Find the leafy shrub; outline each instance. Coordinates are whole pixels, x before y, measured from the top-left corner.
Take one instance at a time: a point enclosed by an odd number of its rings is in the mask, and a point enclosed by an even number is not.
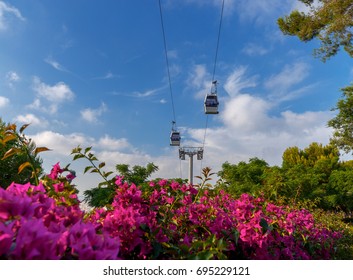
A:
[[[0,190],[0,258],[5,259],[227,259],[329,259],[334,257],[336,244],[342,236],[339,232],[330,230],[315,222],[313,215],[306,210],[294,210],[287,207],[280,207],[259,198],[244,194],[236,200],[223,191],[209,190],[203,184],[198,188],[173,181],[164,180],[152,181],[148,189],[125,182],[123,178],[118,176],[115,181],[117,188],[113,203],[107,208],[97,208],[88,214],[81,211],[70,181],[62,173],[71,171],[61,169],[58,163],[38,186],[13,184],[6,190]]]

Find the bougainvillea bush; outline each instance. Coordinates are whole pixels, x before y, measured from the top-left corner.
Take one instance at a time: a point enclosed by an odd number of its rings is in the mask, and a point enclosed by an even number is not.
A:
[[[148,189],[126,183],[122,177],[116,177],[116,193],[113,203],[103,208],[97,208],[86,214],[80,208],[75,189],[71,184],[74,174],[56,164],[49,175],[45,176],[37,186],[29,184],[22,185],[14,183],[5,190],[0,188],[0,259],[329,259],[334,257],[336,241],[341,238],[341,234],[327,229],[316,222],[308,211],[277,206],[260,198],[255,198],[245,194],[236,200],[224,192],[182,184],[173,181],[163,180],[151,181]],[[63,172],[70,172],[65,177]]]

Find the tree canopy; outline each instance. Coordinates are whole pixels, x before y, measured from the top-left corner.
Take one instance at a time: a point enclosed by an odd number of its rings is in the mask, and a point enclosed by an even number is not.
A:
[[[310,11],[306,13],[296,10],[292,11],[290,15],[279,18],[278,23],[279,27],[284,34],[289,35],[296,36],[302,41],[307,42],[315,38],[319,39],[321,42],[321,46],[313,52],[324,61],[337,53],[341,47],[353,58],[353,35],[352,31],[353,23],[353,0],[320,0],[316,1],[312,0],[299,0],[307,6]]]
[[[119,175],[124,178],[122,179],[130,184],[134,184],[140,186],[144,184],[147,180],[154,172],[158,171],[158,167],[152,163],[149,163],[145,166],[147,167],[136,165],[131,168],[128,164],[117,164],[116,169]],[[111,180],[112,183],[107,185],[106,187],[97,187],[84,191],[84,201],[87,202],[89,206],[94,207],[102,207],[112,203],[114,197],[116,193],[116,184],[114,183],[114,179]]]
[[[353,150],[353,85],[351,85],[342,89],[343,97],[338,101],[335,109],[338,110],[338,114],[332,119],[327,124],[335,130],[333,135],[332,142],[336,144],[339,148],[343,149],[347,153]]]
[[[337,54],[341,47],[353,58],[353,0],[298,0],[305,4],[310,11],[306,13],[296,10],[292,11],[290,15],[279,18],[277,22],[282,32],[287,35],[297,36],[302,41],[307,42],[315,38],[321,40],[321,46],[313,52],[324,61]],[[332,143],[336,145],[341,149],[348,153],[353,151],[353,84],[341,89],[343,96],[338,101],[335,108],[338,112],[336,116],[328,122],[328,126],[334,129]]]
[[[231,164],[227,162],[222,165],[222,169],[218,174],[221,178],[220,182],[217,188],[224,189],[232,195],[239,196],[244,193],[263,196],[274,201],[282,201],[287,204],[291,204],[308,201],[313,202],[319,207],[325,209],[340,209],[348,212],[353,210],[353,161],[339,162],[339,150],[334,144],[323,145],[315,142],[303,149],[296,147],[290,147],[285,150],[282,157],[283,161],[281,166],[270,166],[263,160],[256,158],[250,159],[248,163],[242,161],[237,164]]]
[[[35,184],[35,179],[33,176],[33,170],[36,170],[38,176],[42,174],[42,159],[37,155],[41,148],[37,149],[36,145],[30,138],[28,141],[22,133],[18,133],[15,125],[6,124],[0,117],[0,187],[6,188],[13,182],[21,183],[22,184],[30,182]],[[32,171],[30,167],[30,166],[32,166]]]

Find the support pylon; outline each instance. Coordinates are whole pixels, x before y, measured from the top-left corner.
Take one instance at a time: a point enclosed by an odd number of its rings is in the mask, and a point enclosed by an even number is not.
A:
[[[198,160],[202,160],[203,158],[203,148],[201,147],[180,147],[179,150],[179,157],[181,160],[185,160],[185,155],[188,155],[189,157],[189,184],[193,185],[193,156],[196,155]]]

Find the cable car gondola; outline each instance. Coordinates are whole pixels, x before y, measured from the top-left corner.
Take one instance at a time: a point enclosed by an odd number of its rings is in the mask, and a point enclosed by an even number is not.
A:
[[[175,126],[175,122],[173,120],[172,125],[173,123],[172,130],[170,136],[170,146],[180,146],[180,141],[181,137],[180,136],[180,132],[176,130]]]
[[[218,105],[219,105],[217,93],[217,81],[213,81],[212,84],[212,89],[210,94],[208,94],[205,96],[204,105],[205,114],[218,114]]]

